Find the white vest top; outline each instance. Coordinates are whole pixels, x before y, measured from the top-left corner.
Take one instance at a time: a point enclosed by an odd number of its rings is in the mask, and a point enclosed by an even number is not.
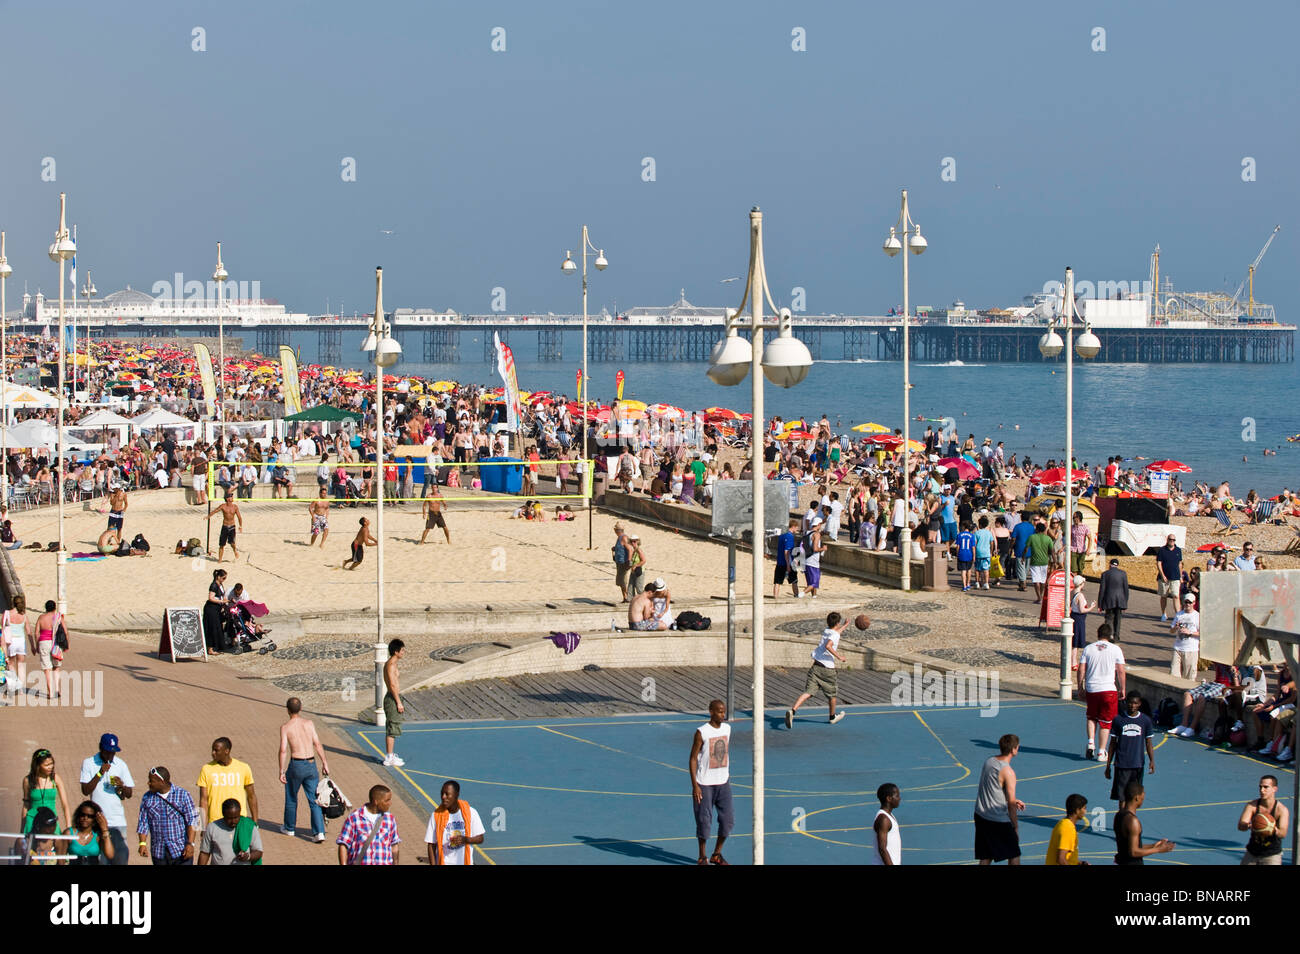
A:
[[[731,726],[724,722],[717,730],[709,723],[702,724],[698,730],[703,742],[703,746],[698,757],[694,780],[700,785],[714,786],[723,784],[729,781],[729,754]]]

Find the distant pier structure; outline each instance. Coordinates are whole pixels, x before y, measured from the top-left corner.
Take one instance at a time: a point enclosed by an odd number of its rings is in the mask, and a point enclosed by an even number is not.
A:
[[[229,301],[219,310],[214,302],[162,299],[129,289],[68,311],[80,337],[109,338],[214,337],[221,320],[226,335],[239,334],[263,355],[277,355],[280,345],[315,351],[320,363],[344,366],[362,362],[356,349],[370,325],[369,317],[288,313],[283,306],[267,301]],[[1271,307],[1251,303],[1249,316],[1234,320],[1219,320],[1217,311],[1203,303],[1168,296],[1151,316],[1141,301],[1088,301],[1086,311],[1102,345],[1096,361],[1106,363],[1294,363],[1296,326],[1276,322]],[[399,307],[388,316],[408,361],[449,365],[468,360],[495,361],[493,334],[525,354],[536,344],[536,358],[543,362],[572,362],[582,351],[581,315],[469,315]],[[588,359],[598,362],[704,362],[725,332],[725,310],[692,306],[683,295],[673,306],[653,309],[635,308],[623,314],[597,313],[587,318]],[[938,317],[923,310],[909,323],[910,358],[928,362],[1042,362],[1037,343],[1048,327],[1048,317],[1024,314],[966,312],[963,307]],[[794,315],[794,329],[816,359],[900,361],[904,347],[901,316]],[[41,333],[58,319],[40,293],[24,297],[23,312],[7,316],[10,330]]]

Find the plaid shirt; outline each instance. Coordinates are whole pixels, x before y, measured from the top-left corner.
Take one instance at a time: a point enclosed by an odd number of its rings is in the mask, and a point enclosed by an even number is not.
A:
[[[178,785],[172,785],[167,799],[152,791],[146,792],[141,801],[137,831],[141,835],[148,833],[151,838],[150,852],[153,857],[177,858],[182,855],[188,842],[188,827],[197,827],[198,812],[189,793]]]
[[[378,820],[379,829],[365,853],[364,857],[360,857],[362,847],[372,828],[366,819],[365,808],[361,807],[348,815],[336,843],[347,848],[349,865],[390,865],[394,864],[392,847],[400,843],[396,819],[391,813],[384,813]]]

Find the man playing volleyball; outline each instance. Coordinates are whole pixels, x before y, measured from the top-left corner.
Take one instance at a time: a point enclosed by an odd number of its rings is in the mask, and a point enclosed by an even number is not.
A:
[[[319,488],[318,499],[310,502],[308,507],[311,524],[311,536],[308,546],[315,545],[318,534],[320,538],[320,545],[323,550],[328,534],[328,515],[330,503],[328,496],[328,488],[323,485]]]
[[[376,546],[377,542],[370,532],[368,518],[363,517],[359,519],[360,528],[351,545],[351,556],[343,562],[343,569],[352,570],[361,563],[364,557],[364,546]]]

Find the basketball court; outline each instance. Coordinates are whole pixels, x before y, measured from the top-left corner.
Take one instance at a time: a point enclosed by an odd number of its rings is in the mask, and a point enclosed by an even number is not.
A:
[[[899,812],[905,864],[972,864],[974,781],[984,760],[997,753],[997,739],[1006,732],[1021,736],[1017,793],[1027,806],[1019,827],[1024,864],[1040,864],[1069,793],[1087,796],[1091,825],[1080,831],[1080,854],[1093,864],[1110,864],[1115,850],[1111,822],[1115,809],[1101,763],[1083,761],[1083,707],[1054,700],[1017,700],[1002,703],[992,718],[977,706],[903,708],[885,705],[850,706],[842,723],[828,726],[826,708],[803,707],[792,730],[785,730],[782,710],[769,710],[766,756],[767,862],[777,864],[862,864],[866,859],[879,784],[893,781],[903,790]],[[585,718],[415,723],[405,725],[398,749],[407,765],[392,771],[396,783],[426,811],[432,811],[443,779],[456,778],[488,828],[483,861],[495,864],[695,864],[696,847],[687,762],[694,729],[705,721],[703,715],[661,714]],[[1177,850],[1148,859],[1155,864],[1238,864],[1247,837],[1235,829],[1238,815],[1264,773],[1279,777],[1280,796],[1292,807],[1293,768],[1165,735],[1157,731],[1156,774],[1146,776],[1147,803],[1140,812],[1146,843],[1169,837]],[[733,722],[732,776],[737,824],[723,852],[732,863],[748,863],[751,850],[751,722],[744,718]],[[384,731],[368,728],[352,730],[361,751],[382,758]],[[422,840],[423,832],[406,832],[407,845]]]

